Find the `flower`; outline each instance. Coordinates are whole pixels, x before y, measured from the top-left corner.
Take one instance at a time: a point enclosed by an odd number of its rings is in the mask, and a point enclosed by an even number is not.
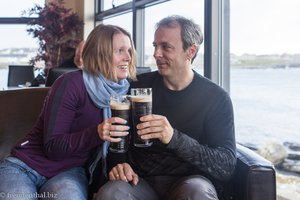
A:
[[[28,24],[29,28],[27,30],[28,33],[39,40],[39,47],[37,55],[31,59],[30,63],[34,64],[39,61],[44,61],[46,68],[50,68],[59,66],[64,60],[74,53],[74,50],[78,44],[82,39],[83,26],[83,22],[78,15],[63,6],[64,2],[63,0],[52,0],[43,7],[36,4],[34,7],[23,13],[30,16],[37,15],[37,18],[33,18]]]

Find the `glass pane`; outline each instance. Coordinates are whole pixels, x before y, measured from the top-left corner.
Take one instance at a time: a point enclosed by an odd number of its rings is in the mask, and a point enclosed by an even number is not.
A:
[[[114,7],[120,6],[120,5],[133,1],[131,0],[104,0],[104,10],[106,10],[110,9]]]
[[[31,58],[35,56],[37,52],[38,46],[38,41],[28,34],[26,30],[26,25],[0,25],[0,81],[0,89],[5,88],[7,84],[7,78],[8,68],[7,68],[9,64],[28,64]]]
[[[104,24],[108,24],[117,25],[123,28],[128,31],[131,35],[132,37],[132,12],[128,13],[125,14],[115,17],[104,20],[103,21]]]
[[[299,10],[300,4],[300,0],[279,0],[275,1],[265,0],[231,0],[231,41],[231,95],[233,100],[235,112],[236,133],[237,141],[256,146],[260,146],[272,141],[282,144],[285,142],[295,142],[300,143],[300,139],[299,135],[300,127],[299,119],[300,113],[300,53],[299,42],[300,28],[299,24],[300,14]]]
[[[24,10],[27,10],[33,7],[34,7],[35,4],[42,6],[44,5],[45,0],[12,0],[6,1],[2,0],[1,2],[0,0],[0,17],[21,17]]]
[[[26,31],[26,25],[14,25],[16,24],[8,25],[0,25],[0,86],[0,90],[6,88],[7,84],[8,66],[10,64],[28,64],[30,59],[36,55],[38,46],[38,42],[29,35]],[[6,18],[13,17],[22,17],[22,12],[31,8],[36,4],[43,6],[45,1],[46,0],[10,0],[8,1],[0,1],[0,17]]]
[[[153,56],[153,51],[154,51],[152,43],[153,42],[154,30],[155,24],[161,19],[170,15],[181,15],[194,20],[194,22],[200,25],[203,33],[204,33],[204,0],[197,1],[197,3],[193,0],[173,0],[161,4],[146,8],[145,11],[145,22],[146,26],[145,35],[145,66],[149,66],[156,69],[156,65]],[[193,68],[203,75],[203,56],[204,44],[203,42],[196,58],[193,63]]]

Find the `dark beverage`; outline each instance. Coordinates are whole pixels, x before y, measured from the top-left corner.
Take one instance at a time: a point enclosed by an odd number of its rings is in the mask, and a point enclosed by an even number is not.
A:
[[[137,147],[147,147],[152,145],[153,141],[149,139],[141,139],[141,137],[137,134],[137,130],[136,126],[140,123],[140,117],[151,114],[152,112],[152,95],[146,96],[140,95],[142,96],[131,96],[132,108],[133,127],[134,133],[133,135],[134,139],[134,145]]]
[[[112,117],[119,117],[126,120],[127,122],[127,124],[119,124],[122,125],[129,125],[130,117],[130,103],[129,101],[123,102],[117,102],[112,100],[111,103],[111,107]],[[122,139],[121,140],[120,142],[111,142],[110,145],[110,151],[117,153],[124,153],[128,150],[129,142],[129,136],[127,135],[128,136],[117,137]]]

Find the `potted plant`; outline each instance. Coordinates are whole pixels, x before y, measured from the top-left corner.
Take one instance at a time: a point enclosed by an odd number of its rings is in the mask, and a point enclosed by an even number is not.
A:
[[[25,10],[25,14],[37,16],[28,23],[29,27],[27,30],[28,33],[39,40],[39,47],[37,55],[31,59],[30,63],[34,64],[41,61],[45,63],[46,72],[50,68],[59,66],[64,60],[71,57],[75,49],[78,44],[82,39],[83,26],[83,22],[76,13],[72,12],[72,10],[64,7],[64,0],[51,0],[42,7],[36,4],[34,7],[26,11]]]

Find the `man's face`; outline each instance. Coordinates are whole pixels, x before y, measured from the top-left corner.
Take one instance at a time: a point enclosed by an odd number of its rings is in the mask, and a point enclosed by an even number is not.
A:
[[[155,49],[154,52],[154,58],[155,58],[159,73],[164,76],[180,76],[181,72],[186,69],[187,65],[189,65],[187,54],[188,53],[183,50],[183,46],[181,38],[181,30],[179,26],[170,28],[165,27],[161,27],[157,29],[154,35],[154,40],[153,45]]]

